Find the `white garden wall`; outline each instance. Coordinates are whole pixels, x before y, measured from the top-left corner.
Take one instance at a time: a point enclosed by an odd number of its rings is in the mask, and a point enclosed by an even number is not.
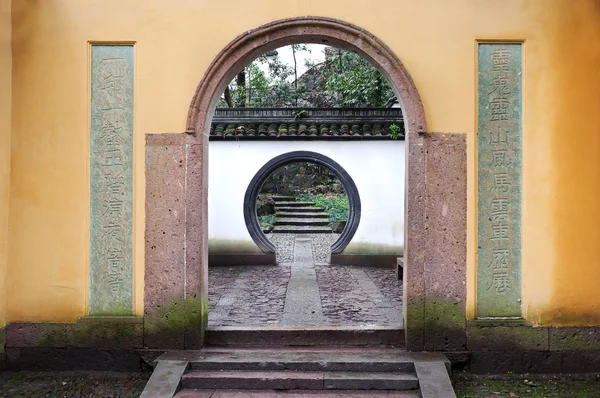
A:
[[[353,179],[359,191],[362,212],[359,226],[352,240],[343,253],[348,254],[402,254],[404,238],[405,141],[384,140],[358,141],[341,140],[289,141],[264,140],[216,141],[209,141],[209,250],[211,254],[224,253],[230,254],[260,252],[247,230],[243,213],[244,196],[250,182],[262,166],[276,156],[293,151],[310,151],[319,153],[332,159],[342,166]]]

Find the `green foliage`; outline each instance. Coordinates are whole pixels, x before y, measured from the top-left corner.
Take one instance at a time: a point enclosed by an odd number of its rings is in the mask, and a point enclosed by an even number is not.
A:
[[[399,136],[400,127],[394,123],[389,126],[390,134],[392,139],[396,140],[400,137]]]
[[[228,88],[233,106],[258,107],[389,107],[397,102],[394,92],[380,72],[366,60],[357,54],[331,47],[325,47],[325,61],[318,64],[309,59],[304,60],[306,65],[311,68],[304,74],[298,77],[297,53],[311,51],[306,45],[291,45],[294,62],[292,66],[284,62],[279,55],[271,56],[262,55],[251,63],[241,72],[243,80],[233,79]],[[227,107],[227,102],[223,99],[219,102],[219,107]],[[264,72],[260,65],[267,65],[268,73]],[[238,86],[237,81],[245,81],[243,85]]]
[[[276,218],[274,214],[270,214],[272,215],[259,216],[258,218],[259,224],[262,229],[273,227],[276,221]]]
[[[347,195],[332,196],[301,194],[297,195],[298,199],[305,201],[313,201],[317,207],[322,207],[328,214],[330,223],[337,221],[343,221],[348,219],[349,209],[349,201]]]
[[[390,107],[395,101],[395,94],[381,73],[366,60],[355,53],[346,51],[338,51],[338,54],[328,61],[324,71],[326,95],[325,102],[331,107]]]

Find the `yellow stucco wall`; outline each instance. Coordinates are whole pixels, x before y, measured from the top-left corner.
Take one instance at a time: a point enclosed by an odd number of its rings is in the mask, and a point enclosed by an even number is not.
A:
[[[0,327],[5,326],[6,316],[6,276],[7,254],[8,225],[10,182],[10,167],[11,109],[12,58],[11,53],[11,0],[0,0]]]
[[[475,128],[475,44],[478,39],[524,40],[523,219],[523,303],[526,317],[537,324],[600,324],[600,209],[600,92],[600,2],[596,0],[506,0],[502,1],[462,0],[380,0],[375,7],[361,0],[227,1],[170,0],[46,0],[36,2],[13,0],[13,78],[12,163],[8,302],[9,321],[72,321],[85,314],[88,289],[88,150],[89,118],[88,41],[135,41],[135,48],[135,281],[134,300],[137,314],[143,313],[144,193],[144,134],[184,131],[189,103],[207,65],[228,42],[244,31],[276,19],[304,15],[328,16],[351,22],[373,33],[391,47],[406,66],[421,94],[430,131],[468,133],[468,315],[474,316],[476,211]]]

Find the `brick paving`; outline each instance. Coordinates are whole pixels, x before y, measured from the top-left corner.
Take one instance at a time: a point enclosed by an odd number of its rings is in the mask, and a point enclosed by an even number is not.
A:
[[[322,249],[315,250],[321,243],[315,242],[313,237],[288,235],[287,239],[278,241],[278,245],[287,261],[275,266],[255,266],[211,267],[209,271],[209,327],[229,326],[252,327],[344,327],[363,326],[402,327],[402,282],[397,280],[394,270],[374,268],[330,265],[323,261]]]

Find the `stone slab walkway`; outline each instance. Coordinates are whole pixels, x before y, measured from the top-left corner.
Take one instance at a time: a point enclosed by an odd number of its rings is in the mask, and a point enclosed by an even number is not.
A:
[[[314,243],[310,237],[298,234],[293,242],[292,261],[275,266],[210,267],[209,272],[209,327],[345,327],[372,326],[402,328],[402,282],[397,280],[394,270],[365,267],[339,266],[331,265],[315,260]]]

